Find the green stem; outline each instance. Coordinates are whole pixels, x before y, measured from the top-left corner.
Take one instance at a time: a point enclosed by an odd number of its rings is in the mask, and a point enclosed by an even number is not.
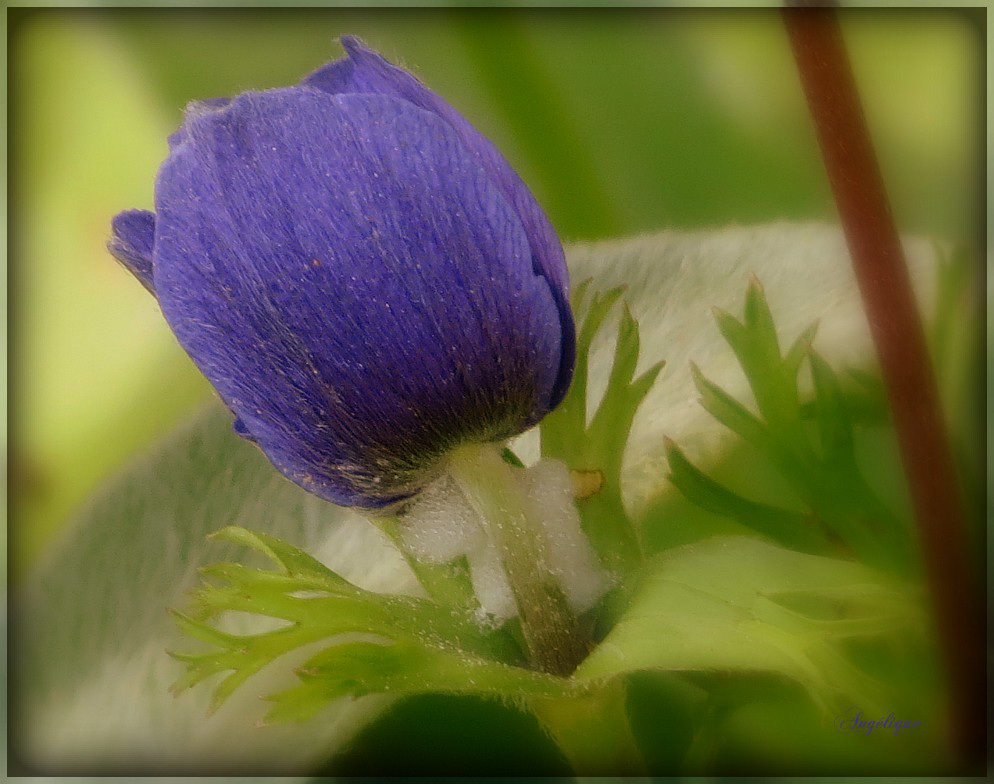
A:
[[[481,520],[495,544],[516,603],[530,659],[537,668],[555,675],[569,675],[587,653],[587,646],[558,580],[549,569],[545,538],[536,521],[532,519],[527,499],[514,469],[503,460],[499,448],[493,445],[470,445],[455,451],[451,456],[448,470]]]
[[[576,697],[533,699],[530,706],[545,730],[558,745],[576,774],[585,776],[618,775],[640,776],[646,773],[644,760],[630,729],[626,705],[626,689],[624,679],[617,678],[596,691]]]

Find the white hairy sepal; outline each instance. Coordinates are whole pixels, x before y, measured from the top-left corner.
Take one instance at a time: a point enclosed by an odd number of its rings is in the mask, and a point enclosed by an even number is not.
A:
[[[496,546],[479,514],[455,481],[447,473],[425,489],[402,516],[400,528],[403,546],[415,557],[427,563],[441,564],[466,556],[474,591],[483,611],[499,623],[517,615],[514,597]],[[527,506],[527,515],[543,545],[548,571],[556,577],[573,611],[579,614],[591,608],[608,588],[608,579],[582,530],[568,470],[562,463],[552,460],[542,460],[531,467],[514,471]]]

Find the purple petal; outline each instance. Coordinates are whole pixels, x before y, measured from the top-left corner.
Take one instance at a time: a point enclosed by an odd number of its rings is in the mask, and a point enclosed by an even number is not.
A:
[[[252,435],[242,420],[236,417],[232,425],[234,432],[241,437],[251,442],[255,442],[256,440]]]
[[[331,94],[376,94],[394,96],[440,116],[454,128],[463,142],[476,156],[519,217],[530,243],[535,271],[548,279],[562,322],[564,336],[560,369],[552,397],[554,407],[563,399],[571,383],[575,356],[575,329],[568,299],[569,279],[561,243],[552,225],[528,188],[497,148],[445,100],[430,90],[409,73],[393,65],[352,35],[340,39],[349,57],[323,67],[305,79],[303,83]]]
[[[227,106],[232,100],[225,97],[191,102],[187,107],[187,119],[191,116],[198,115],[211,110],[220,110]],[[183,125],[176,131],[168,137],[168,143],[171,151],[186,141],[185,120]]]
[[[276,466],[293,481],[335,503],[381,508],[416,491],[445,452],[463,441],[503,439],[537,422],[553,405],[562,363],[563,323],[550,278],[535,273],[531,244],[517,212],[449,123],[400,99],[382,95],[332,95],[303,87],[240,96],[222,110],[195,112],[185,123],[186,137],[161,170],[157,189],[156,284],[163,311],[179,340]]]
[[[130,271],[149,292],[155,294],[153,282],[153,250],[155,238],[156,217],[154,213],[142,210],[130,210],[118,214],[112,221],[112,237],[108,244],[109,252]]]

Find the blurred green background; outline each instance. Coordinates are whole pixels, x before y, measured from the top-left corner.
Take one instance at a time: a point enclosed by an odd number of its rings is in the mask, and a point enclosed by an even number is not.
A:
[[[9,9],[10,173],[11,524],[15,575],[37,559],[100,481],[192,410],[211,391],[172,338],[152,299],[105,250],[111,216],[128,207],[151,208],[155,174],[188,101],[289,84],[341,53],[336,37],[350,32],[413,71],[492,138],[531,185],[566,242],[651,231],[780,220],[834,219],[834,209],[780,18],[774,11],[606,10],[25,10]],[[901,229],[977,246],[980,238],[983,171],[983,17],[937,11],[845,12],[844,29]]]

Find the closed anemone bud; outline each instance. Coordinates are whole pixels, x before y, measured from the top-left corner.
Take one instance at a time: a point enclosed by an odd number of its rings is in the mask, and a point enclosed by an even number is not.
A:
[[[564,255],[555,231],[527,188],[494,146],[441,98],[353,38],[345,38],[347,58],[323,67],[297,86],[191,105],[156,181],[155,212],[129,211],[115,217],[109,249],[155,295],[176,337],[236,416],[235,430],[258,445],[281,472],[306,489],[335,503],[372,509],[388,507],[410,497],[435,476],[449,451],[462,444],[506,439],[534,425],[563,399],[572,378],[575,344]]]

